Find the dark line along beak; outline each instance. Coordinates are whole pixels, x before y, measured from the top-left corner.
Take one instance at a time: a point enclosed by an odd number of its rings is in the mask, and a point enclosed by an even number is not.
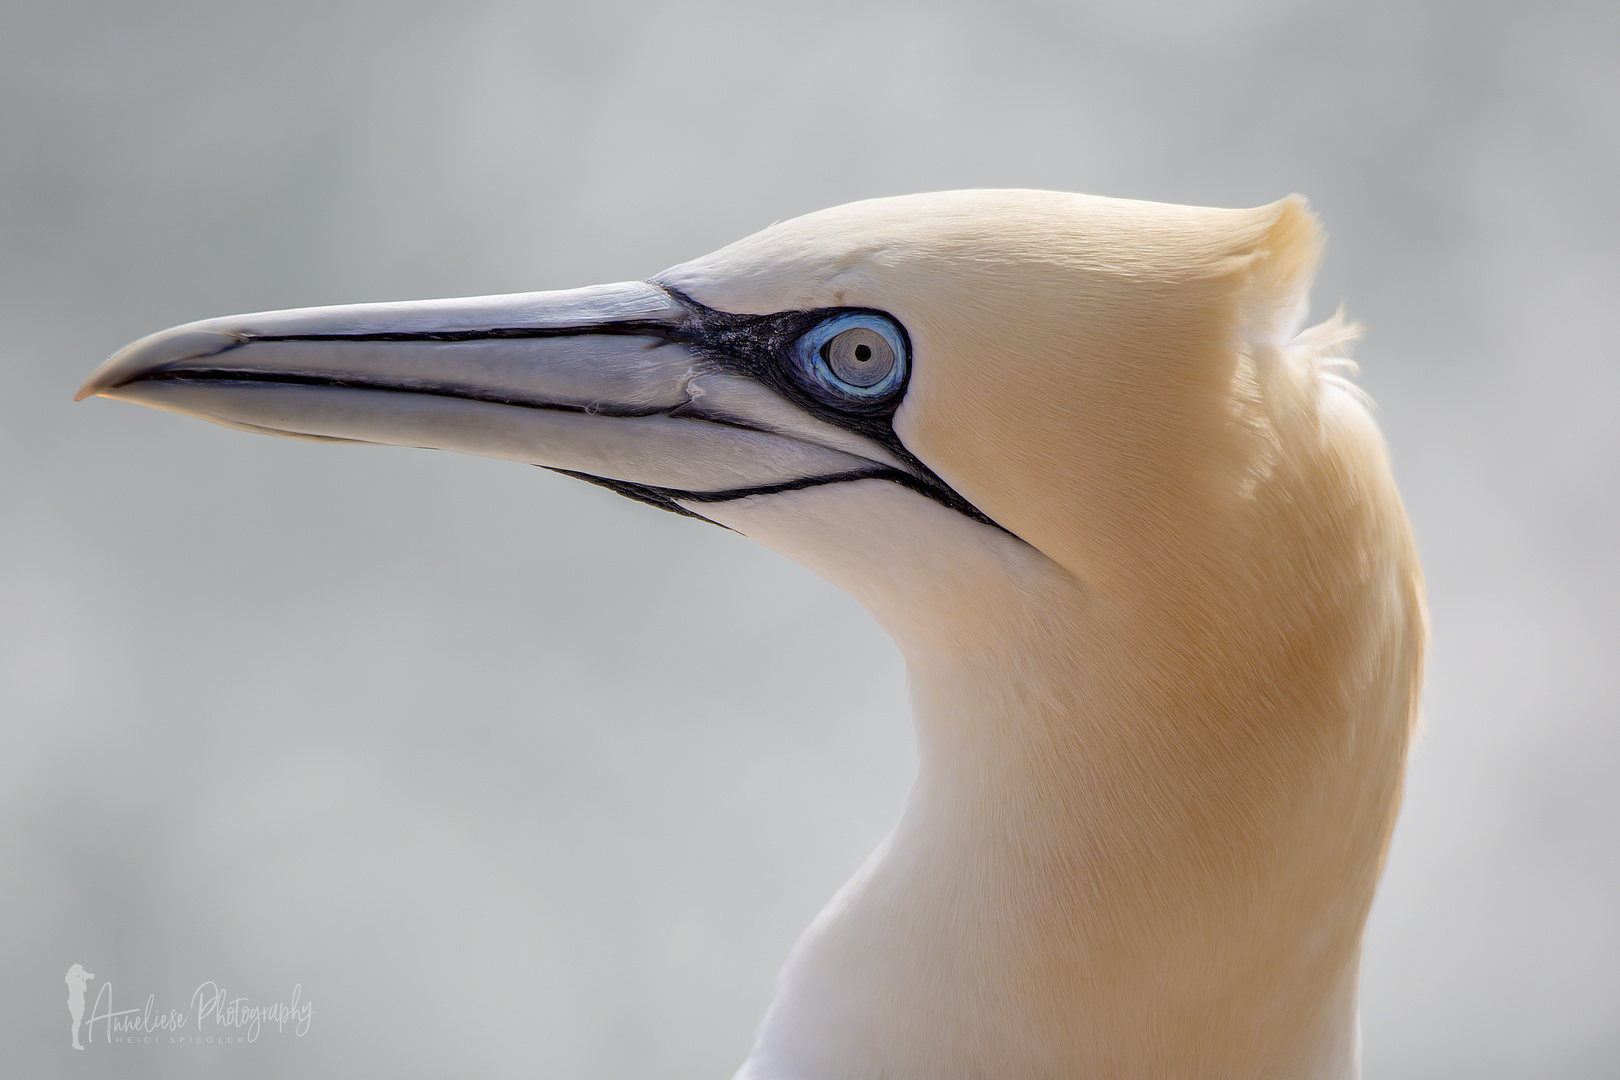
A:
[[[629,282],[575,290],[447,300],[299,309],[205,320],[151,335],[119,351],[89,378],[76,397],[96,395],[131,401],[233,427],[287,437],[425,447],[529,463],[597,479],[638,498],[655,488],[661,504],[684,492],[706,501],[870,475],[918,477],[919,469],[871,439],[815,417],[748,376],[708,358],[692,338],[693,309],[656,285]]]

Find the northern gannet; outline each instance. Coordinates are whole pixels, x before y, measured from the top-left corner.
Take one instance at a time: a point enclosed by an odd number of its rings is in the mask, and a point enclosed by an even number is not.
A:
[[[1382,441],[1364,402],[1340,373],[1351,330],[1339,317],[1300,332],[1321,240],[1301,198],[1249,210],[1195,208],[1035,191],[982,189],[857,202],[785,222],[643,282],[482,298],[299,309],[194,322],[138,341],[109,359],[81,389],[271,435],[439,448],[542,465],[734,530],[800,561],[854,595],[896,640],[908,663],[920,765],[899,825],[805,932],[788,959],[740,1080],[975,1077],[1344,1078],[1359,1074],[1357,987],[1362,933],[1398,810],[1421,681],[1426,622],[1419,564]]]

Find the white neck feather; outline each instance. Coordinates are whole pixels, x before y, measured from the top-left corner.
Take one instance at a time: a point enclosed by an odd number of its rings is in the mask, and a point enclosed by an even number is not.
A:
[[[898,827],[806,931],[781,975],[775,998],[739,1080],[978,1076],[1281,1077],[1344,1080],[1358,1075],[1357,982],[1360,937],[1385,840],[1366,833],[1362,752],[1332,732],[1302,748],[1263,730],[1234,733],[1187,711],[1201,691],[1195,673],[1162,670],[1174,653],[1150,654],[1140,632],[1036,551],[887,482],[869,481],[701,507],[703,512],[819,571],[863,601],[901,646],[908,659],[920,762],[918,778]]]

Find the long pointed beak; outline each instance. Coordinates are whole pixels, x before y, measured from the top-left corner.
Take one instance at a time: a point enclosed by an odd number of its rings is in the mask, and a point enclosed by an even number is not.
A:
[[[542,465],[631,488],[657,488],[660,503],[684,492],[713,498],[913,468],[876,442],[814,417],[706,352],[691,307],[655,284],[629,282],[574,290],[463,299],[299,309],[199,321],[146,337],[115,354],[95,372],[76,395],[113,397],[270,435],[433,448]]]

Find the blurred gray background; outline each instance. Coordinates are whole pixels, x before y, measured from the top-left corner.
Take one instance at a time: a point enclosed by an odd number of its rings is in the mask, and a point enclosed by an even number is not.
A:
[[[914,768],[900,657],[854,602],[801,569],[718,529],[660,513],[537,469],[421,451],[328,447],[265,439],[71,392],[102,358],[134,337],[201,316],[297,305],[517,291],[644,277],[778,220],[854,198],[963,186],[1029,186],[1238,207],[1305,192],[1332,234],[1314,312],[1344,303],[1369,329],[1359,351],[1426,561],[1435,629],[1425,735],[1367,942],[1362,1014],[1368,1078],[1612,1077],[1620,1073],[1619,563],[1620,371],[1614,312],[1620,289],[1620,7],[1612,3],[1196,2],[931,4],[52,2],[0,5],[0,731],[0,1074],[17,1076],[725,1078],[743,1058],[789,944],[895,821]],[[259,1001],[285,1000],[298,983],[316,1010],[308,1036],[264,1035],[253,1045],[69,1049],[63,971],[76,961],[113,985],[118,1007],[184,1005],[204,979]]]

